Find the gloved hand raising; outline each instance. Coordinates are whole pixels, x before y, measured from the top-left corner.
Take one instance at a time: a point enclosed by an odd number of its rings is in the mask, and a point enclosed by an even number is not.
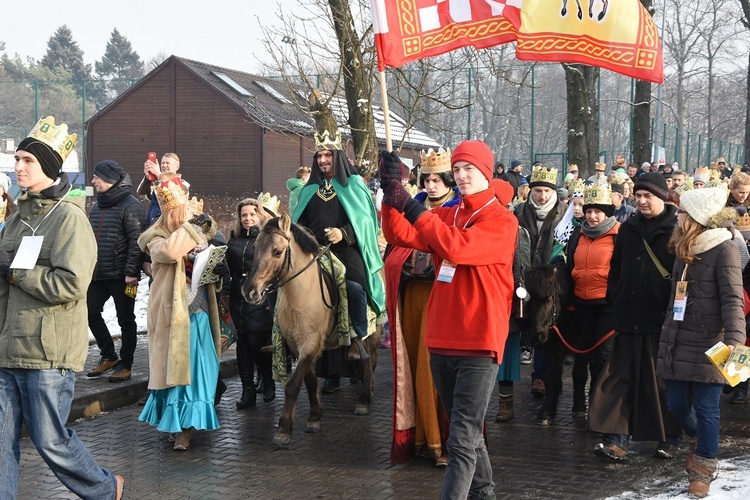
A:
[[[384,190],[384,194],[383,203],[390,206],[403,213],[408,202],[412,199],[409,193],[401,183],[399,179],[396,181],[390,182]]]
[[[384,192],[394,179],[399,182],[403,176],[404,172],[408,170],[395,152],[381,151],[379,155],[380,156],[379,167],[380,185]]]

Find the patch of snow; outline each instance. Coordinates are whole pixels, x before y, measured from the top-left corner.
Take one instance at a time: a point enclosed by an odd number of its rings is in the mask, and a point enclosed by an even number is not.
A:
[[[147,327],[147,311],[149,288],[149,277],[144,277],[139,283],[134,312],[136,317],[137,329],[138,332],[146,331]],[[113,299],[111,297],[105,304],[102,316],[113,338],[121,338],[121,330],[117,320],[117,315]],[[95,343],[95,338],[89,329],[89,343]]]

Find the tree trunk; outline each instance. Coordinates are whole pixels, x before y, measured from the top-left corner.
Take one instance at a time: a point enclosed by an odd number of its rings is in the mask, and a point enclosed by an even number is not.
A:
[[[567,96],[567,111],[568,131],[567,140],[568,162],[578,164],[581,177],[585,178],[593,173],[594,162],[598,162],[599,154],[599,146],[597,84],[600,69],[590,66],[576,64],[574,65],[562,65],[565,69]],[[563,176],[567,169],[567,165],[562,165],[560,172]]]
[[[334,27],[339,44],[343,67],[344,88],[349,116],[348,123],[350,127],[355,154],[355,164],[361,174],[368,174],[376,169],[377,147],[371,103],[373,78],[373,63],[365,61],[362,45],[355,28],[348,0],[328,0],[331,8]]]

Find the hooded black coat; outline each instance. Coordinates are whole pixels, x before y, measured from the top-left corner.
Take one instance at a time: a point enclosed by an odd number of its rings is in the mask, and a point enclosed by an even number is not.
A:
[[[674,265],[675,256],[668,251],[668,242],[677,223],[676,207],[672,205],[665,205],[664,212],[649,220],[639,212],[621,224],[611,261],[607,292],[607,300],[614,306],[616,318],[615,331],[657,335],[661,333],[671,292],[671,279],[665,279],[657,268],[646,249],[644,239],[648,242],[655,255],[666,270],[671,273]]]
[[[94,204],[89,213],[89,219],[98,244],[98,260],[92,280],[122,279],[126,276],[140,277],[141,268],[145,255],[139,247],[137,241],[144,228],[145,210],[142,204],[131,192],[131,180],[127,174],[122,174],[120,180],[104,193],[98,193]]]

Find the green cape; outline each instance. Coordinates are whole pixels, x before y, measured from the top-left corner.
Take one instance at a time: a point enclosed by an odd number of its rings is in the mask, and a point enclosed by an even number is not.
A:
[[[383,264],[380,254],[377,239],[378,228],[376,211],[370,190],[359,176],[353,175],[348,178],[349,185],[344,187],[333,177],[332,184],[348,218],[353,227],[366,272],[367,282],[367,294],[371,308],[379,315],[385,311],[385,297],[384,286],[378,271],[382,268]],[[319,185],[306,185],[301,191],[297,205],[292,216],[292,221],[297,222],[307,205],[318,189]]]

